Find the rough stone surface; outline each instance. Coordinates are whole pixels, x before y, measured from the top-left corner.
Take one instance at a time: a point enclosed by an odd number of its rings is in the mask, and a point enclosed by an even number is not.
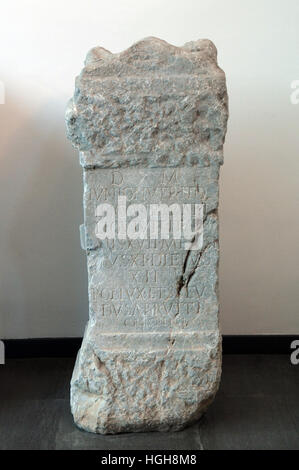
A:
[[[76,81],[76,90],[66,112],[67,132],[71,141],[80,151],[80,161],[84,171],[84,229],[81,234],[87,255],[89,287],[89,319],[71,382],[71,406],[75,421],[79,427],[93,432],[106,433],[153,430],[178,430],[198,419],[212,400],[218,388],[221,371],[221,338],[218,322],[218,187],[219,167],[223,160],[223,145],[228,114],[225,75],[217,65],[215,46],[208,39],[191,42],[179,48],[155,38],[146,38],[119,54],[112,54],[99,46],[88,53],[84,69]],[[97,205],[104,202],[116,206],[119,195],[126,195],[128,204],[141,203],[147,206],[151,203],[201,203],[205,206],[202,250],[186,250],[183,240],[98,240],[95,235]]]

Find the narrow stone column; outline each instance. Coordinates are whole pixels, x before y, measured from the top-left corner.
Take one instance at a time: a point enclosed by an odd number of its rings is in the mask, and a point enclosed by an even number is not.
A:
[[[225,74],[217,65],[217,50],[210,40],[200,40],[176,47],[156,38],[147,38],[116,55],[98,46],[88,53],[83,71],[77,79],[75,94],[68,107],[66,117],[68,137],[80,152],[80,160],[84,173],[84,224],[81,231],[82,243],[87,255],[89,294],[89,319],[71,382],[71,407],[76,424],[85,430],[104,434],[121,432],[155,430],[178,430],[198,419],[213,399],[218,387],[221,373],[221,339],[218,320],[218,185],[219,167],[223,161],[223,145],[228,114]],[[95,233],[100,218],[96,208],[104,202],[115,208],[118,228],[122,222],[119,204],[143,204],[147,209],[153,204],[177,205],[203,204],[203,242],[199,249],[187,249],[184,239],[152,239],[147,235],[133,240],[117,229],[114,239],[99,239]]]

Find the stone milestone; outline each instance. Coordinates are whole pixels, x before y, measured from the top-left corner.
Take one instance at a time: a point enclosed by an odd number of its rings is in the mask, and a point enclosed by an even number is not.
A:
[[[71,408],[76,424],[85,430],[102,434],[124,432],[178,430],[199,419],[213,399],[218,388],[221,372],[221,340],[218,315],[218,188],[219,168],[223,161],[223,149],[228,113],[225,73],[217,66],[217,50],[210,40],[199,40],[176,47],[156,38],[146,38],[120,53],[113,54],[101,47],[94,48],[87,55],[85,66],[76,81],[75,93],[67,108],[66,119],[68,137],[79,152],[84,175],[84,224],[81,228],[82,243],[87,255],[89,298],[89,319],[71,380]],[[197,249],[187,249],[184,240],[173,237],[171,227],[169,237],[152,239],[147,232],[141,237],[116,236],[100,240],[95,231],[100,218],[96,208],[101,204],[112,205],[117,215],[119,201],[125,201],[126,207],[136,203],[147,208],[156,204],[179,205],[201,204],[203,208],[202,245]]]

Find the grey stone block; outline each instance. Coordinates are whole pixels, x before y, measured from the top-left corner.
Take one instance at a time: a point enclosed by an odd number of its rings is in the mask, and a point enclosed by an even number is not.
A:
[[[197,420],[213,399],[218,387],[221,373],[221,339],[218,320],[218,189],[219,167],[223,161],[223,145],[228,114],[225,75],[217,64],[217,53],[212,41],[202,40],[188,43],[182,47],[176,47],[156,38],[147,38],[118,54],[112,54],[99,46],[88,53],[84,69],[76,81],[75,93],[66,110],[67,135],[80,152],[80,160],[84,173],[84,228],[81,232],[83,246],[86,250],[89,282],[89,320],[74,371],[71,386],[71,405],[75,421],[82,429],[103,434],[123,432],[155,430],[164,431],[180,429]],[[95,232],[97,222],[96,207],[104,203],[116,207],[120,196],[125,196],[128,204],[143,204],[147,209],[152,204],[204,204],[203,243],[198,250],[187,249],[183,239],[161,239],[97,239]]]

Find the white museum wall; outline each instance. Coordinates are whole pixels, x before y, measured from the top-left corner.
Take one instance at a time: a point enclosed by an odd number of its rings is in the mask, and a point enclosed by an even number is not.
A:
[[[0,78],[5,88],[5,104],[0,104],[0,194],[1,216],[0,247],[0,338],[52,337],[81,336],[88,316],[85,256],[80,247],[78,226],[82,223],[82,194],[81,173],[77,153],[65,138],[64,111],[66,103],[73,93],[75,75],[80,72],[86,52],[97,44],[117,53],[145,36],[156,36],[176,45],[200,38],[210,38],[217,45],[219,64],[226,72],[230,103],[230,117],[225,148],[225,164],[221,172],[221,197],[220,210],[221,232],[220,292],[222,332],[226,334],[282,334],[299,333],[299,219],[298,214],[299,192],[299,105],[290,104],[291,82],[299,79],[299,2],[295,0],[204,0],[127,0],[123,1],[67,0],[61,1],[16,0],[1,2],[0,33]]]

